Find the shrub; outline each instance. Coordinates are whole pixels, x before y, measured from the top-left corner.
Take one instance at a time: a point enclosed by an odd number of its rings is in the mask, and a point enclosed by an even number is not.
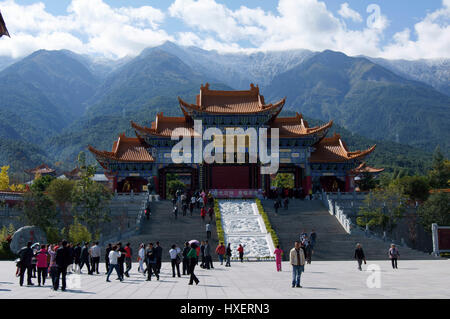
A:
[[[260,199],[256,198],[258,199],[255,199],[258,210],[265,224],[265,226],[268,232],[271,235],[275,248],[278,244],[279,246],[279,241],[278,237],[276,233],[272,227],[267,214],[265,212],[261,203]]]
[[[216,223],[217,234],[219,241],[225,243],[224,236],[224,232],[223,230],[221,218],[220,211],[217,199],[214,199],[214,208]]]

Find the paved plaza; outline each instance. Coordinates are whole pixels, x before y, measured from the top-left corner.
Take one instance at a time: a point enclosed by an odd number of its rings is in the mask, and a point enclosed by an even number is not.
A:
[[[177,278],[172,277],[170,264],[164,262],[160,281],[153,277],[151,282],[147,282],[142,274],[136,272],[138,264],[134,264],[129,278],[125,278],[122,283],[115,279],[115,272],[110,278],[112,282],[107,283],[104,275],[91,275],[83,274],[79,277],[69,277],[70,286],[66,292],[50,290],[50,279],[47,280],[45,287],[37,287],[37,279],[33,279],[34,287],[20,287],[15,276],[15,263],[6,261],[0,261],[0,299],[13,298],[88,298],[121,299],[144,298],[148,299],[185,298],[199,299],[224,298],[262,298],[266,299],[273,298],[291,299],[300,298],[450,298],[450,260],[441,260],[399,261],[399,270],[392,270],[389,260],[368,262],[363,269],[370,267],[381,269],[378,273],[357,270],[356,262],[348,261],[318,261],[306,266],[305,272],[302,276],[302,288],[291,288],[291,268],[287,262],[283,262],[283,272],[276,273],[275,262],[251,262],[245,263],[233,262],[231,269],[217,264],[214,270],[195,269],[200,282],[198,286],[188,286],[188,275]],[[104,272],[104,263],[101,268]],[[380,284],[380,288],[375,287]]]

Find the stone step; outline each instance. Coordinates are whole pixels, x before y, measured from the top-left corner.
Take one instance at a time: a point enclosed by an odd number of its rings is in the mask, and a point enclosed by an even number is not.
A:
[[[185,242],[193,239],[200,240],[206,240],[206,225],[209,221],[208,215],[203,222],[200,216],[200,210],[195,208],[192,217],[188,211],[187,216],[182,216],[182,211],[179,207],[177,220],[173,216],[173,205],[171,201],[167,200],[156,201],[151,203],[150,209],[151,213],[149,220],[144,219],[141,234],[122,240],[124,243],[129,242],[134,249],[138,249],[140,243],[146,243],[159,241],[163,251],[163,261],[170,261],[168,251],[173,243],[182,248]],[[214,251],[218,243],[215,219],[211,223],[211,238],[209,242]]]
[[[313,228],[317,234],[317,240],[313,257],[314,260],[351,260],[354,256],[354,250],[357,243],[361,244],[365,252],[367,259],[387,259],[390,242],[385,242],[377,238],[369,238],[356,234],[349,235],[345,231],[336,218],[328,213],[321,201],[317,200],[308,201],[294,200],[290,201],[288,209],[280,208],[277,215],[273,206],[273,200],[262,200],[263,207],[269,218],[271,223],[279,238],[281,248],[287,253],[293,247],[294,241],[299,239],[300,234],[305,230],[309,234]],[[431,255],[405,247],[399,247],[400,257],[403,259],[434,259]],[[284,260],[288,260],[288,254],[284,254]]]

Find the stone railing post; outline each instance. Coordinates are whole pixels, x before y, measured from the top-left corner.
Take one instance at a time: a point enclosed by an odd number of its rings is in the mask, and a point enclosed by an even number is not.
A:
[[[437,223],[433,223],[431,227],[432,229],[432,233],[433,251],[433,255],[436,256],[440,256],[439,246],[438,241],[438,229],[439,227]]]

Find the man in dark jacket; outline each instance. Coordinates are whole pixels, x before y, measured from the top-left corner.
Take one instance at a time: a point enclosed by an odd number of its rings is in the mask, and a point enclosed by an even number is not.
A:
[[[151,277],[153,273],[154,273],[157,279],[158,281],[159,279],[159,274],[157,268],[157,261],[156,246],[154,249],[153,244],[154,243],[150,243],[145,253],[147,266],[147,281],[151,281]]]
[[[156,247],[154,248],[156,257],[156,266],[157,274],[159,275],[160,273],[162,261],[163,248],[160,245],[159,241],[156,242]]]
[[[189,260],[187,256],[188,253],[190,249],[189,242],[186,242],[182,253],[183,257],[183,262],[182,260],[183,266],[183,275],[189,274]]]
[[[126,251],[122,245],[122,243],[120,242],[116,245],[118,246],[118,250],[121,254],[119,258],[118,259],[118,265],[121,279],[122,278],[124,278],[124,272],[125,272],[124,268],[124,264],[126,255]]]
[[[86,264],[88,271],[89,276],[91,274],[91,270],[89,258],[89,244],[90,243],[86,242],[85,243],[82,249],[81,248],[80,265],[80,274],[84,264]]]
[[[112,247],[111,243],[109,243],[106,249],[105,254],[105,260],[106,274],[108,273],[109,269],[110,262],[109,259],[109,254],[112,249]]]
[[[66,281],[67,267],[71,264],[72,256],[70,250],[70,249],[67,245],[67,241],[63,240],[61,248],[60,246],[56,252],[55,262],[57,267],[57,276],[54,282],[54,287],[52,288],[56,291],[59,287],[59,279],[62,274],[62,283],[61,290],[64,291],[66,290]]]
[[[366,265],[366,261],[364,252],[360,244],[358,243],[356,248],[355,250],[354,257],[358,262],[358,268],[361,272],[362,268],[361,267],[363,260]]]
[[[27,271],[27,285],[31,286],[34,285],[31,280],[32,270],[32,260],[34,253],[33,254],[33,249],[31,248],[32,242],[28,242],[26,247],[23,247],[18,253],[20,260],[20,286],[24,286],[23,285],[25,270]]]

